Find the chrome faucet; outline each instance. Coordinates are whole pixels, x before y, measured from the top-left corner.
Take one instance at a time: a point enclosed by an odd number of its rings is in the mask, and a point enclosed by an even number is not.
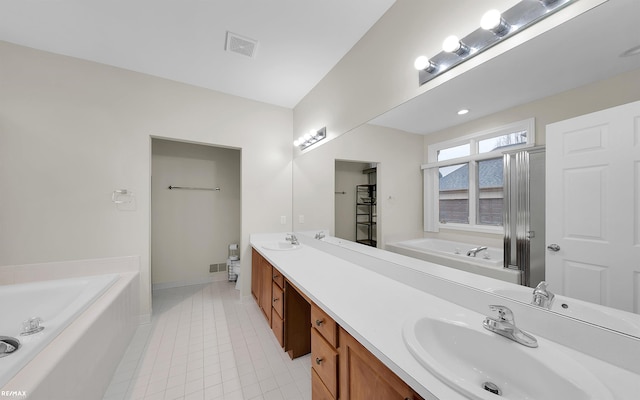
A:
[[[542,280],[536,287],[533,292],[533,298],[531,304],[545,308],[550,309],[552,303],[555,296],[553,293],[547,290],[548,283]]]
[[[315,234],[315,239],[321,240],[325,238],[325,233],[322,231],[319,232]]]
[[[486,246],[479,246],[471,249],[467,252],[467,256],[474,257],[476,257],[477,253],[478,253],[484,250],[488,250]]]
[[[295,234],[291,233],[289,234],[287,234],[285,240],[290,242],[293,245],[299,245],[299,242]]]
[[[486,317],[483,323],[484,328],[490,331],[505,337],[525,346],[534,348],[538,346],[537,339],[531,335],[523,331],[516,327],[514,317],[512,311],[507,307],[500,305],[489,305],[489,308],[493,311],[497,311],[498,317],[496,318]]]

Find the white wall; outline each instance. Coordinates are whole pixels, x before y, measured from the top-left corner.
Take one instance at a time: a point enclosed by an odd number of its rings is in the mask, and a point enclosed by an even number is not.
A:
[[[377,162],[378,229],[383,235],[378,237],[378,247],[383,247],[384,243],[401,239],[420,237],[422,230],[422,176],[420,168],[423,142],[423,136],[371,125],[365,125],[324,144],[313,147],[294,159],[294,197],[293,204],[294,230],[311,230],[329,227],[331,233],[335,232],[334,218],[335,160],[348,160],[364,162]],[[304,223],[300,223],[300,216],[304,216]]]
[[[201,283],[216,279],[225,279],[228,273],[210,273],[209,264],[225,263],[228,256],[228,244],[240,242],[241,201],[240,184],[240,150],[154,139],[152,143],[151,218],[151,261],[152,283],[154,287],[177,286],[192,283]],[[177,186],[213,189],[219,187],[219,191],[167,189],[170,185]]]
[[[356,241],[356,231],[355,227],[356,215],[356,198],[355,189],[356,185],[365,184],[369,184],[369,178],[367,174],[363,174],[363,170],[369,168],[371,164],[357,162],[335,161],[335,192],[335,210],[335,231],[334,236],[351,241]]]
[[[150,191],[151,136],[224,146],[242,149],[241,257],[243,270],[250,271],[249,233],[255,232],[290,231],[291,225],[280,225],[280,216],[290,216],[292,207],[291,162],[292,110],[286,109],[107,66],[0,42],[0,221],[0,265],[133,255],[141,255],[141,313],[150,313]],[[132,211],[119,211],[111,201],[111,191],[122,188],[134,191],[136,208]],[[251,283],[247,279],[243,281],[243,293],[249,296]]]

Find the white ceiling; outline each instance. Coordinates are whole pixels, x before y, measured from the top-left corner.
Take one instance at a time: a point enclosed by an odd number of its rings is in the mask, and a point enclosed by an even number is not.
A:
[[[623,73],[640,68],[640,55],[629,57],[619,57],[623,52],[640,44],[640,0],[609,0],[601,5],[534,38],[476,67],[373,119],[370,123],[420,134],[430,134],[484,116]],[[471,111],[463,116],[458,116],[457,111],[465,107]]]
[[[0,40],[127,69],[285,107],[292,108],[317,84],[389,8],[395,0],[185,0],[0,0]],[[258,41],[255,57],[250,58],[225,51],[226,31]]]

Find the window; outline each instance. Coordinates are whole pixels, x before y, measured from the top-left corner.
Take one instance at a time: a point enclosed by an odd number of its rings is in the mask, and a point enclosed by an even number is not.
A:
[[[534,142],[534,120],[530,119],[495,129],[470,135],[455,140],[429,145],[429,163],[422,166],[425,171],[425,230],[437,231],[439,226],[445,226],[449,228],[486,231],[491,232],[501,229],[503,222],[503,151],[532,146]]]

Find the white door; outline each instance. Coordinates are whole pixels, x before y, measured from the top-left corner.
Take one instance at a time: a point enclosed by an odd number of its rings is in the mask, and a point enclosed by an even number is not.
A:
[[[546,257],[545,274],[551,290],[568,296],[633,312],[640,313],[640,101],[548,125],[546,132],[547,158],[546,187],[546,237],[548,247]]]

